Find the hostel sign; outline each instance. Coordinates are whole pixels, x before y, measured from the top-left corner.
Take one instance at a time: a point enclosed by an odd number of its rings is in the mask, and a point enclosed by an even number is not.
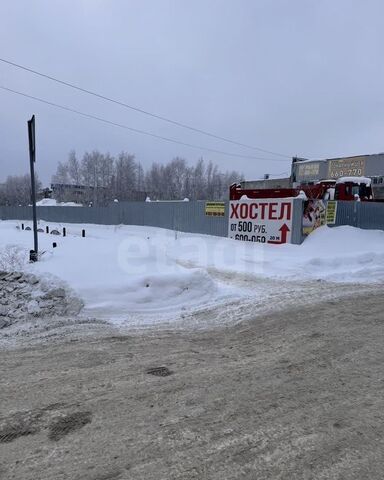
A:
[[[229,227],[228,236],[233,239],[260,243],[276,244],[291,243],[291,241],[293,201],[288,199],[247,199],[242,200],[230,201],[229,208]]]

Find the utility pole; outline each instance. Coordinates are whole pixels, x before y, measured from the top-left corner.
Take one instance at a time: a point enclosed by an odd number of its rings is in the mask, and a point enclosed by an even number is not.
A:
[[[28,122],[29,153],[30,161],[31,190],[32,201],[33,217],[34,246],[34,250],[30,250],[30,261],[35,263],[38,259],[38,240],[37,223],[36,200],[36,192],[35,179],[34,164],[36,159],[35,138],[35,117],[34,114]]]

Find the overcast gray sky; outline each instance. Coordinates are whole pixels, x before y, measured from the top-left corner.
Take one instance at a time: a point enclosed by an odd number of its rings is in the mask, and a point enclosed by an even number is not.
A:
[[[384,3],[380,0],[36,0],[2,0],[0,4],[0,57],[13,61],[144,109],[238,141],[286,154],[316,158],[382,152],[384,139],[383,92]],[[290,160],[261,153],[214,140],[79,93],[0,62],[0,84],[33,95],[140,129],[220,150],[274,159],[270,160],[241,159],[197,150],[149,138],[61,111],[0,90],[0,183],[8,175],[28,172],[26,121],[33,113],[37,116],[38,172],[47,185],[59,159],[64,161],[72,148],[80,156],[87,150],[97,149],[115,154],[122,150],[130,152],[146,167],[154,161],[165,162],[176,156],[182,156],[192,163],[201,156],[216,163],[223,169],[239,169],[248,179],[256,178],[266,172],[276,174],[289,171]]]

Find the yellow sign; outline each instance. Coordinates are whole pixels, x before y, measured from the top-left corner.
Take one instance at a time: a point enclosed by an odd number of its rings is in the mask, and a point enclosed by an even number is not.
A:
[[[336,220],[337,206],[337,202],[335,201],[328,201],[327,205],[326,214],[326,224],[335,224]]]
[[[330,179],[336,179],[342,177],[360,176],[364,176],[365,172],[365,157],[350,157],[334,160],[329,160],[329,171],[328,175]]]
[[[205,205],[205,215],[210,216],[225,216],[225,202],[206,202]]]

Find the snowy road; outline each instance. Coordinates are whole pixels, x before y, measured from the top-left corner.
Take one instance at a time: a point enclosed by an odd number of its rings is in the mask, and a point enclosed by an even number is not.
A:
[[[384,436],[383,327],[384,297],[382,287],[376,295],[360,295],[259,316],[236,326],[204,331],[163,331],[153,328],[136,335],[125,334],[110,325],[77,325],[71,332],[61,327],[51,331],[45,342],[0,351],[2,369],[0,409],[0,477],[5,480],[17,479],[30,480],[159,480],[225,479],[296,480],[382,480],[384,467],[383,440]],[[146,373],[157,367],[165,367],[172,373],[168,376],[157,376]]]

